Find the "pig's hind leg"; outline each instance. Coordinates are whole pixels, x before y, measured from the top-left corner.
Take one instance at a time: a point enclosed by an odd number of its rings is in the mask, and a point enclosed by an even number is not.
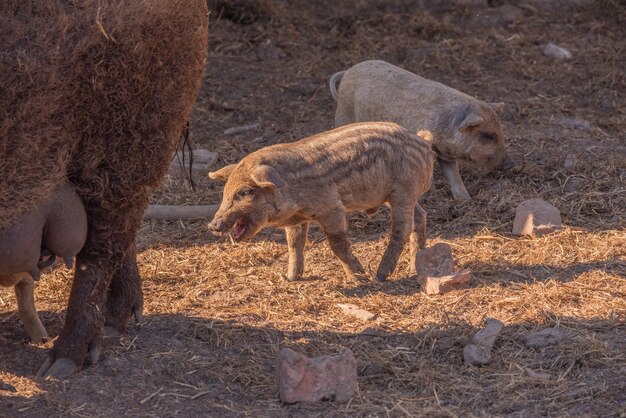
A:
[[[414,210],[414,229],[410,236],[410,275],[412,276],[416,275],[416,269],[415,262],[417,253],[420,249],[424,249],[426,245],[426,235],[427,213],[419,204],[416,204]]]
[[[137,265],[136,252],[134,244],[128,251],[124,257],[121,265],[114,274],[108,290],[107,299],[107,310],[105,324],[105,336],[110,337],[119,336],[125,332],[130,315],[134,316],[137,325],[142,321],[143,299],[143,295],[141,287],[141,279]]]
[[[303,275],[304,267],[304,249],[307,237],[309,224],[307,222],[293,226],[285,227],[286,237],[288,245],[289,256],[287,278],[290,281],[299,279]]]
[[[17,301],[19,316],[31,340],[36,343],[43,343],[48,337],[48,335],[45,328],[41,322],[36,310],[34,300],[34,280],[30,277],[25,277],[15,285],[15,290]]]
[[[392,220],[391,237],[378,269],[376,277],[380,281],[385,281],[390,274],[395,270],[396,265],[405,243],[409,240],[409,236],[414,232],[414,205],[412,201],[410,205],[396,198],[396,202],[390,202],[391,206],[391,216]]]
[[[356,257],[352,254],[351,247],[347,230],[347,224],[346,213],[343,207],[329,213],[325,216],[319,218],[319,222],[326,235],[332,251],[342,263],[344,270],[349,279],[352,279],[359,275],[364,274],[364,270],[361,264]]]

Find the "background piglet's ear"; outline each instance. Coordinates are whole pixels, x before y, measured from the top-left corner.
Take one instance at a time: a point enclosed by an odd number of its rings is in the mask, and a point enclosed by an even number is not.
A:
[[[214,180],[227,181],[229,177],[237,165],[238,164],[232,164],[221,168],[221,169],[214,172],[210,172],[208,173],[208,177]]]
[[[272,167],[267,165],[258,165],[252,170],[251,175],[252,180],[260,187],[269,187],[273,189],[280,189],[285,187],[286,185],[285,181],[281,178],[280,174]]]
[[[469,128],[477,126],[485,122],[485,119],[480,115],[473,111],[470,111],[466,116],[464,120],[460,124],[458,129],[461,131]]]
[[[505,107],[505,103],[503,102],[489,102],[488,104],[495,112],[499,112],[500,111]]]

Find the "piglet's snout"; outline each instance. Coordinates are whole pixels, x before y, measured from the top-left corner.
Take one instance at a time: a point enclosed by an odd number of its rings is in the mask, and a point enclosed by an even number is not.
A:
[[[224,233],[225,225],[224,221],[222,217],[215,217],[208,225],[208,229],[212,234],[220,236]]]

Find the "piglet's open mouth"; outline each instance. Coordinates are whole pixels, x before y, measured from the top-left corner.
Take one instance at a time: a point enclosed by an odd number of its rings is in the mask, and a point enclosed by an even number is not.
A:
[[[236,222],[232,230],[231,234],[233,239],[238,241],[247,230],[249,225],[248,219],[245,217],[240,217]]]

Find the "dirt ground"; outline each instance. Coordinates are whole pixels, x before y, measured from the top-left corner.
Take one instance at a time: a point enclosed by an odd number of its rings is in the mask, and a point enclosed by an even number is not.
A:
[[[510,153],[519,164],[512,172],[483,175],[470,165],[463,168],[465,183],[474,200],[455,203],[437,168],[433,188],[422,202],[429,215],[428,245],[444,241],[453,247],[457,269],[472,269],[472,288],[439,296],[424,295],[409,277],[406,251],[389,283],[348,282],[317,227],[310,232],[304,280],[285,282],[287,252],[283,231],[270,228],[248,243],[234,244],[208,235],[205,222],[145,222],[138,237],[145,298],[144,321],[121,338],[108,340],[101,361],[65,381],[40,381],[33,377],[51,345],[30,345],[18,318],[12,289],[0,289],[0,416],[395,416],[626,416],[626,4],[622,1],[555,0],[515,2],[516,10],[501,1],[442,1],[374,0],[370,1],[236,0],[211,2],[210,49],[203,87],[193,115],[191,137],[195,144],[219,152],[218,168],[268,144],[291,141],[333,127],[334,105],[326,83],[331,74],[366,59],[382,59],[487,101],[506,102],[501,117]],[[332,403],[280,405],[275,379],[275,356],[285,346],[311,356],[334,354],[350,347],[358,360],[358,391],[348,404]],[[562,231],[536,239],[518,239],[510,234],[516,207],[523,200],[536,197],[546,199],[560,209],[566,226]],[[352,215],[349,224],[356,255],[374,271],[387,242],[388,212],[383,210],[370,219],[361,214]],[[72,274],[61,267],[41,279],[36,295],[39,313],[52,336],[62,328]],[[153,204],[212,204],[220,201],[220,185],[198,177],[195,192],[181,180],[167,179],[153,197]],[[494,347],[492,364],[481,368],[463,367],[462,349],[488,316],[502,320],[506,325]],[[540,349],[525,347],[524,335],[547,326],[557,326],[569,336],[565,343]],[[353,303],[378,315],[367,323],[342,314],[336,303]],[[559,60],[543,55],[542,48],[548,41],[570,49],[573,59]],[[225,129],[259,122],[259,130],[225,137]]]

